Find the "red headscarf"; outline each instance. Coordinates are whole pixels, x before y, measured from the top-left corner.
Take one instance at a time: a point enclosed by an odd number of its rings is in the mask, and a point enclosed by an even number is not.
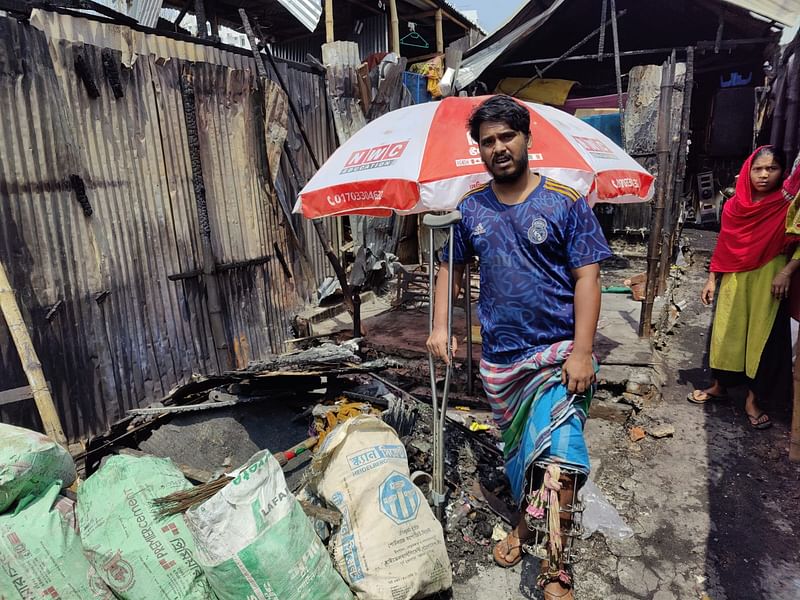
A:
[[[785,220],[790,205],[782,191],[780,186],[758,202],[753,202],[750,172],[755,156],[764,147],[760,147],[744,162],[737,181],[735,195],[727,201],[723,211],[721,229],[711,261],[710,271],[720,273],[752,271],[764,265],[787,249],[790,244],[797,242],[785,234]]]

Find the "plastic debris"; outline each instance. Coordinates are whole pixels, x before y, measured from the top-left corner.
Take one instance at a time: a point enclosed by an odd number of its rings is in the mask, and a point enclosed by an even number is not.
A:
[[[596,532],[601,532],[607,539],[622,540],[632,537],[634,533],[631,528],[622,518],[593,481],[589,478],[579,492],[579,496],[584,506],[582,521],[582,539],[587,539]]]

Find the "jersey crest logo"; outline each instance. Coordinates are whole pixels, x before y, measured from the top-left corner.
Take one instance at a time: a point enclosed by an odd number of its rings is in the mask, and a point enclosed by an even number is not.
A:
[[[541,244],[548,238],[548,229],[546,220],[540,217],[536,217],[532,222],[527,234],[530,241],[534,244]]]

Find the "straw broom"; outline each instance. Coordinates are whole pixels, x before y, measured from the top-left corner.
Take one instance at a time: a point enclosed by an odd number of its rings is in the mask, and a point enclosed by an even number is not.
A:
[[[227,485],[234,478],[226,474],[215,480],[153,500],[152,504],[156,508],[158,517],[165,517],[185,512],[191,508],[207,500]],[[282,467],[295,457],[311,449],[318,442],[318,437],[314,436],[287,450],[273,455]]]

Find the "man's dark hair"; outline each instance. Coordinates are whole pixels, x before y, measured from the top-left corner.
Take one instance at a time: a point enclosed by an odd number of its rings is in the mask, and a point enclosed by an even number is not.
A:
[[[479,143],[479,133],[481,124],[488,122],[504,122],[513,130],[521,132],[526,136],[530,136],[530,115],[527,109],[508,95],[495,95],[486,100],[474,110],[468,122],[468,126],[471,137]]]

